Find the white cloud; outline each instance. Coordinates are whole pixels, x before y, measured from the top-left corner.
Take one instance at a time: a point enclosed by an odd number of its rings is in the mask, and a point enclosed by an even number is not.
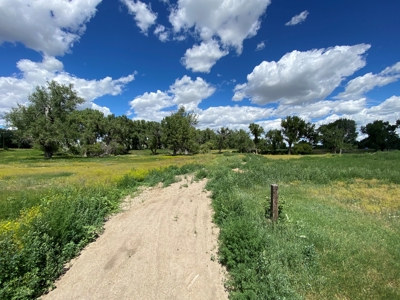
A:
[[[265,47],[265,42],[259,42],[261,43],[257,44],[256,49],[256,51],[260,51],[264,49]]]
[[[400,61],[394,65],[386,68],[381,72],[377,74],[368,73],[362,76],[357,77],[349,81],[346,86],[345,91],[341,93],[334,98],[345,99],[355,99],[360,97],[369,91],[374,89],[376,87],[381,87],[394,82],[400,78]]]
[[[359,128],[363,126],[376,120],[382,120],[390,122],[392,124],[396,122],[396,120],[400,119],[400,96],[392,96],[381,103],[375,106],[367,107],[356,109],[354,111],[342,114],[340,112],[328,115],[323,119],[316,122],[317,127],[323,124],[331,123],[340,118],[345,118],[354,120]],[[346,105],[346,101],[344,101],[342,105]],[[359,140],[363,138],[363,136],[359,136]]]
[[[80,109],[85,109],[87,108],[100,111],[101,112],[106,116],[112,114],[109,108],[108,107],[100,106],[92,102],[86,102],[82,104],[77,108]]]
[[[394,75],[392,74],[396,75],[400,73],[400,62],[397,62],[397,63],[390,67],[385,68],[380,74],[383,75]]]
[[[198,110],[197,107],[201,102],[203,100],[211,96],[215,92],[215,88],[200,77],[197,77],[196,80],[192,80],[189,76],[184,76],[180,79],[176,79],[174,83],[170,86],[169,90],[164,92],[159,90],[156,93],[152,92],[138,96],[130,102],[131,109],[128,114],[136,113],[135,119],[141,119],[159,121],[165,116],[171,113],[164,110],[167,109],[182,105],[188,110]]]
[[[366,98],[362,98],[358,100],[341,100],[331,101],[325,100],[312,103],[308,104],[298,105],[280,105],[274,112],[274,116],[286,117],[288,115],[297,115],[302,118],[309,121],[309,120],[323,118],[329,115],[334,114],[354,114],[359,112],[363,110],[366,106]]]
[[[207,42],[203,42],[199,45],[194,45],[191,49],[187,49],[187,50],[184,56],[181,60],[186,69],[190,69],[195,72],[200,72],[209,73],[212,67],[216,62],[218,60],[222,57],[227,55],[229,53],[226,51],[221,51],[218,42],[214,40]]]
[[[130,14],[134,15],[134,21],[135,19],[137,25],[145,35],[147,35],[148,29],[153,25],[154,25],[157,18],[157,14],[153,12],[152,13],[151,7],[142,2],[138,0],[121,0],[121,2],[125,4]]]
[[[393,96],[376,106],[373,106],[364,111],[365,112],[370,115],[372,115],[377,119],[381,119],[388,120],[392,122],[397,121],[395,120],[400,119],[400,96]]]
[[[263,108],[247,106],[220,106],[218,107],[211,107],[205,110],[199,111],[199,126],[203,128],[208,127],[214,129],[220,128],[221,126],[228,127],[234,129],[248,129],[249,124],[258,120],[266,119],[272,116],[273,109],[267,108]]]
[[[165,92],[159,90],[155,93],[153,92],[147,93],[147,92],[142,95],[138,96],[130,102],[131,109],[128,113],[129,116],[133,113],[136,113],[135,119],[142,119],[150,121],[160,121],[164,117],[170,114],[170,113],[166,111],[162,111],[162,109],[174,106],[173,105],[172,100],[172,96]]]
[[[37,85],[45,86],[47,81],[55,80],[61,84],[74,84],[74,89],[78,95],[84,98],[86,102],[83,107],[91,107],[97,109],[106,113],[109,112],[108,108],[98,106],[91,102],[95,99],[105,95],[118,95],[122,93],[125,85],[134,80],[134,74],[114,80],[110,76],[99,80],[88,80],[76,77],[65,71],[62,62],[53,57],[45,56],[41,62],[35,62],[25,59],[21,60],[17,63],[17,67],[21,72],[18,76],[6,77],[0,77],[0,111],[7,112],[11,107],[15,107],[17,103],[24,104],[28,102],[28,95],[32,93]]]
[[[309,13],[307,10],[305,11],[304,11],[299,14],[294,16],[290,21],[285,24],[287,26],[293,26],[301,23],[305,21]]]
[[[158,37],[161,42],[166,42],[168,39],[169,34],[165,27],[162,25],[158,25],[154,31],[154,34]]]
[[[177,4],[171,11],[169,18],[175,32],[188,31],[194,29],[194,32],[200,36],[203,41],[207,42],[215,37],[219,38],[224,47],[234,47],[239,55],[242,52],[243,40],[255,36],[261,24],[260,17],[265,13],[267,6],[272,2],[269,0],[254,0],[250,1],[244,0],[179,0]]]
[[[77,42],[86,29],[85,24],[96,14],[96,7],[102,0],[80,0],[70,1],[48,0],[0,0],[0,44],[7,42],[13,43],[20,42],[27,47],[51,56],[62,55],[70,50],[74,43]]]
[[[281,128],[281,123],[282,119],[280,118],[277,119],[255,122],[264,128],[265,133],[266,133],[270,130],[276,129],[280,130]]]
[[[316,49],[304,52],[296,51],[286,54],[277,62],[274,61],[270,62],[264,61],[259,65],[255,67],[252,73],[248,74],[247,79],[247,83],[235,86],[234,93],[233,101],[239,101],[246,97],[250,98],[252,102],[263,105],[269,103],[280,101],[281,104],[300,104],[324,99],[334,91],[345,78],[366,65],[363,55],[370,47],[370,45],[362,44],[352,46],[338,46],[326,49]]]
[[[170,86],[169,92],[174,95],[173,103],[177,105],[184,105],[187,110],[193,110],[197,108],[198,104],[204,99],[208,98],[214,93],[216,89],[200,77],[197,77],[195,81],[191,80],[190,76],[185,76],[181,79],[177,79],[174,84]]]

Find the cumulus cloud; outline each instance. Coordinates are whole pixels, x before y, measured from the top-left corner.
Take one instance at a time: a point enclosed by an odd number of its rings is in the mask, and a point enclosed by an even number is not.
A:
[[[377,74],[368,73],[362,76],[357,77],[349,81],[346,86],[345,91],[339,94],[336,98],[353,99],[358,98],[376,87],[381,87],[394,82],[400,78],[400,61],[394,65],[386,68],[381,72]]]
[[[374,120],[379,119],[390,120],[388,121],[393,122],[400,118],[400,96],[393,96],[376,106],[373,106],[361,112],[368,115],[373,116]]]
[[[370,47],[370,45],[362,44],[351,46],[338,46],[326,49],[316,49],[304,52],[296,51],[286,54],[277,62],[274,61],[270,62],[264,61],[259,65],[255,67],[252,73],[248,74],[247,79],[247,83],[237,85],[234,90],[235,93],[232,99],[235,101],[239,101],[246,97],[251,99],[252,102],[263,105],[269,103],[280,101],[281,104],[300,104],[324,99],[334,91],[345,78],[366,65],[363,55]]]
[[[138,0],[121,0],[122,3],[125,4],[129,12],[129,13],[133,15],[137,25],[141,30],[141,32],[147,35],[148,29],[153,25],[154,25],[157,18],[157,14],[153,12],[152,13],[151,7],[142,2]]]
[[[29,48],[51,56],[62,55],[70,50],[74,43],[77,42],[86,29],[85,24],[96,14],[96,7],[102,0],[82,0],[70,1],[48,0],[38,0],[34,1],[26,0],[2,0],[0,3],[0,44],[7,42],[13,43],[20,42]]]
[[[173,99],[173,103],[177,105],[184,105],[187,110],[193,110],[197,108],[198,104],[204,99],[208,98],[214,93],[216,89],[204,80],[198,76],[193,82],[190,77],[185,75],[181,79],[177,79],[174,84],[170,86],[169,92],[174,95]]]
[[[187,49],[187,50],[184,56],[181,60],[182,64],[187,68],[185,69],[190,69],[194,72],[198,72],[209,73],[212,67],[216,62],[218,60],[222,57],[227,55],[229,51],[222,51],[217,41],[213,40],[207,42],[203,42],[199,45],[194,45],[191,49]]]
[[[135,113],[135,118],[148,120],[159,121],[165,116],[171,113],[164,110],[166,109],[172,110],[174,107],[182,105],[188,110],[197,110],[197,106],[201,103],[201,101],[211,96],[215,91],[215,87],[214,87],[198,76],[194,81],[188,76],[184,75],[181,79],[176,79],[175,81],[170,87],[168,91],[160,91],[147,93],[147,92],[142,95],[136,97],[130,102],[131,110],[127,113],[130,114]]]
[[[267,6],[272,2],[269,0],[256,0],[252,1],[238,0],[206,0],[202,1],[192,0],[179,0],[176,6],[171,11],[169,18],[175,32],[186,31],[193,29],[200,36],[203,41],[207,41],[217,36],[225,47],[233,46],[239,54],[242,52],[242,45],[244,39],[255,36],[260,26],[260,17],[265,13]]]
[[[256,49],[256,51],[260,51],[264,49],[265,47],[265,43],[263,42],[259,42],[261,43],[257,44]]]
[[[400,96],[392,96],[381,103],[377,105],[369,107],[364,106],[364,108],[354,109],[354,111],[341,114],[339,113],[335,113],[328,115],[323,119],[317,121],[316,124],[318,126],[332,122],[340,118],[346,118],[354,120],[359,128],[363,126],[376,120],[382,120],[387,121],[391,123],[395,123],[400,117]],[[346,105],[346,100],[344,100],[343,105]],[[363,138],[360,135],[359,138]]]
[[[17,67],[20,71],[19,76],[4,77],[0,77],[0,111],[7,112],[11,107],[15,107],[17,103],[26,104],[28,100],[28,95],[32,93],[37,85],[45,86],[47,81],[54,80],[61,84],[73,84],[78,95],[87,101],[83,106],[85,108],[87,107],[97,109],[105,113],[109,113],[109,109],[105,107],[101,107],[91,102],[95,99],[105,95],[118,95],[122,93],[125,85],[134,80],[134,74],[114,80],[110,76],[99,80],[89,80],[76,77],[65,71],[62,62],[53,57],[45,56],[41,62],[36,62],[26,59],[21,60],[17,63]]]
[[[162,25],[158,25],[154,31],[154,34],[158,37],[161,42],[166,42],[168,39],[169,34],[165,27]]]
[[[334,101],[324,100],[312,103],[305,104],[301,105],[280,105],[274,112],[274,116],[284,117],[288,115],[297,115],[302,118],[307,120],[320,119],[332,114],[354,114],[359,112],[363,110],[366,106],[366,98],[362,98],[357,100],[340,100]]]
[[[293,26],[301,23],[305,21],[309,13],[307,10],[305,11],[304,11],[299,14],[294,16],[290,21],[285,24],[287,26]]]
[[[249,124],[258,120],[266,119],[272,116],[273,109],[269,108],[264,108],[248,106],[220,106],[218,107],[211,107],[207,109],[199,111],[199,125],[202,127],[207,127],[215,129],[222,127],[222,126],[231,128],[242,129],[248,129]]]

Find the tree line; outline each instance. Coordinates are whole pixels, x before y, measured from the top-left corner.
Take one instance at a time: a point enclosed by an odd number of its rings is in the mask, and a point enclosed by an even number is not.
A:
[[[125,116],[105,115],[101,112],[93,109],[77,110],[77,106],[85,101],[78,97],[72,86],[61,85],[53,80],[45,86],[37,86],[35,90],[28,98],[29,102],[27,106],[19,105],[4,116],[6,121],[11,129],[0,129],[3,147],[28,147],[33,146],[42,150],[46,158],[51,158],[55,152],[62,150],[76,155],[89,156],[118,155],[133,150],[150,149],[154,155],[160,149],[169,149],[173,155],[182,154],[206,153],[213,149],[236,149],[240,152],[283,153],[283,152],[304,154],[311,153],[313,148],[318,147],[341,153],[343,150],[355,148],[369,148],[379,150],[400,149],[400,138],[396,131],[400,126],[400,118],[394,125],[379,119],[360,128],[367,137],[359,142],[356,140],[358,135],[355,121],[343,118],[319,127],[296,116],[288,116],[281,121],[281,130],[275,129],[266,132],[260,124],[250,123],[248,132],[242,129],[238,130],[224,127],[214,131],[208,128],[202,130],[196,128],[198,117],[195,113],[186,111],[183,106],[160,122],[140,120],[132,120]]]

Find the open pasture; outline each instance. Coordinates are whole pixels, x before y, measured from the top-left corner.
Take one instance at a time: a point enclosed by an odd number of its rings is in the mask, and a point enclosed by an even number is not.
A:
[[[227,267],[231,276],[227,286],[231,291],[231,299],[400,299],[400,152],[383,152],[357,155],[335,155],[303,157],[299,159],[286,160],[250,155],[244,158],[232,157],[221,157],[218,169],[211,172],[208,186],[213,193],[215,220],[221,229],[220,242],[220,259]],[[271,183],[279,184],[280,220],[275,224],[268,221],[270,190]],[[242,172],[232,172],[232,168],[238,168]]]

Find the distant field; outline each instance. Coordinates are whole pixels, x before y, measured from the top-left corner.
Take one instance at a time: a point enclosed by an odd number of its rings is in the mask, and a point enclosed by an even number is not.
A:
[[[213,159],[213,155],[189,156],[150,155],[150,151],[132,151],[128,155],[112,157],[96,158],[86,158],[62,156],[55,156],[50,160],[44,159],[42,152],[35,150],[18,150],[0,152],[0,205],[0,219],[18,216],[20,208],[26,208],[37,204],[42,196],[50,190],[73,186],[81,187],[99,185],[107,185],[115,183],[125,175],[133,174],[144,176],[152,169],[160,169],[173,165],[179,166],[190,163],[206,163]],[[14,207],[9,206],[10,199],[26,199]]]

